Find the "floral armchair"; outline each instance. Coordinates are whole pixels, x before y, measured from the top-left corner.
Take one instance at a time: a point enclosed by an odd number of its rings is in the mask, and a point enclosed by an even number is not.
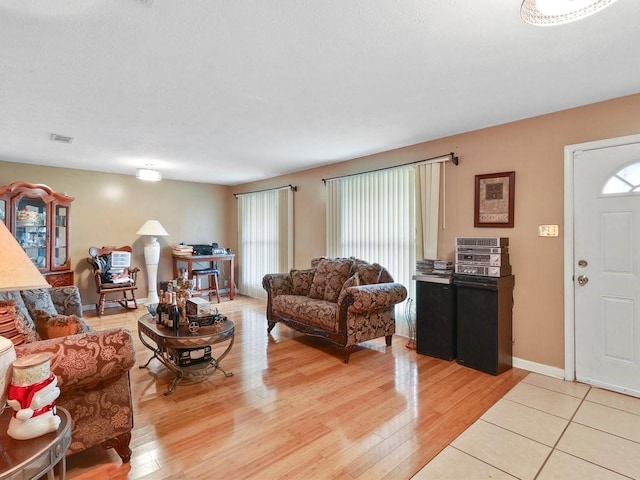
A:
[[[130,461],[131,451],[129,446],[133,424],[133,415],[129,371],[135,363],[135,351],[131,333],[126,329],[118,328],[102,331],[93,331],[91,327],[82,317],[82,307],[77,286],[46,289],[0,292],[0,306],[13,313],[17,330],[21,333],[22,340],[15,347],[17,357],[46,351],[51,354],[51,370],[57,377],[61,393],[55,404],[70,411],[72,422],[72,440],[68,453],[75,453],[100,444],[107,448],[114,448],[124,462]],[[38,331],[42,331],[41,322],[71,327],[66,336],[41,340]]]

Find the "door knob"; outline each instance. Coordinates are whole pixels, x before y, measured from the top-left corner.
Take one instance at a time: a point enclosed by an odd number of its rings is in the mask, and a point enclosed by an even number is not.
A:
[[[586,285],[588,283],[589,279],[588,277],[584,275],[580,275],[577,280],[579,285],[582,286]]]

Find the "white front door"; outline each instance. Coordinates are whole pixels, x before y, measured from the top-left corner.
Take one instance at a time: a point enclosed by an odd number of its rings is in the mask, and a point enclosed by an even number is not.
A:
[[[593,148],[575,151],[573,157],[573,200],[574,210],[573,293],[575,305],[574,321],[575,327],[575,376],[577,380],[612,390],[640,396],[640,143],[627,143],[622,145]]]

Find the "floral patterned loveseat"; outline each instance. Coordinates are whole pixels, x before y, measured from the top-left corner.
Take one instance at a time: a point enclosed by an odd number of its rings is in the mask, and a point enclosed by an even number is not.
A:
[[[387,346],[391,345],[392,336],[395,332],[394,306],[406,299],[407,291],[403,284],[395,283],[387,270],[379,264],[371,264],[356,258],[336,258],[320,257],[312,260],[310,270],[292,270],[288,273],[266,274],[262,283],[268,295],[267,310],[268,333],[279,322],[305,334],[324,337],[343,348],[343,363],[348,363],[351,352],[356,344],[385,336]]]
[[[15,346],[17,357],[40,352],[51,352],[51,370],[57,377],[61,393],[56,401],[57,405],[68,410],[72,418],[72,439],[68,454],[76,453],[98,444],[115,449],[124,462],[130,461],[131,451],[129,447],[133,425],[133,415],[129,371],[135,363],[135,352],[131,333],[126,329],[118,328],[95,332],[82,317],[82,304],[77,286],[46,289],[0,292],[0,304],[14,311],[16,326],[26,341]],[[61,322],[65,317],[74,319],[80,333],[60,337],[41,340],[35,325],[36,316],[43,317],[42,311]]]

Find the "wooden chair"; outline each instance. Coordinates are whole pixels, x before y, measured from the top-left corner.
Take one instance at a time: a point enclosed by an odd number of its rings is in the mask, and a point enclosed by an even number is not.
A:
[[[100,247],[90,247],[89,252],[90,257],[87,260],[92,267],[97,291],[99,298],[96,308],[99,316],[103,315],[107,299],[107,295],[116,295],[118,298],[109,298],[109,301],[117,302],[126,309],[137,309],[137,303],[135,297],[137,274],[140,270],[138,267],[129,267],[122,270],[115,270],[112,266],[112,256],[113,252],[133,252],[130,246],[115,247],[114,246]],[[133,306],[129,303],[132,302]]]

